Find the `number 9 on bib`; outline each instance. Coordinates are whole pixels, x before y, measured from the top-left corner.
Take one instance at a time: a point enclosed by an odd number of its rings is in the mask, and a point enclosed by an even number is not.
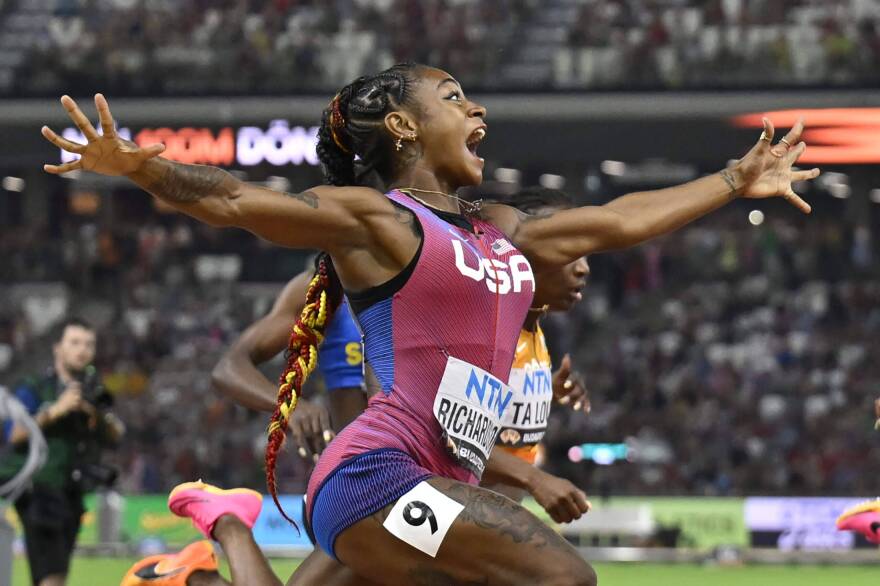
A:
[[[432,557],[436,557],[437,552],[451,525],[465,507],[434,488],[426,481],[422,481],[396,501],[383,525],[394,536]]]

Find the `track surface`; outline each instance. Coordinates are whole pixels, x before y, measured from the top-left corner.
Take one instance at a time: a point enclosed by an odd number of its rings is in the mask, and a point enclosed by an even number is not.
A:
[[[876,586],[880,581],[880,566],[837,567],[833,566],[783,566],[779,567],[759,566],[724,568],[707,566],[639,564],[596,564],[600,586]],[[74,560],[68,586],[117,586],[123,574],[134,561],[130,559],[92,558],[81,557]],[[15,561],[13,569],[13,586],[29,586],[30,582],[25,561],[20,558]],[[272,565],[278,575],[285,581],[298,564],[299,560],[273,560]]]

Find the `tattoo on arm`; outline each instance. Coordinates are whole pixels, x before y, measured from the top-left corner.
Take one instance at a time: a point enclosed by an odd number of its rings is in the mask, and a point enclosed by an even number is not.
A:
[[[734,198],[737,194],[738,188],[736,187],[736,183],[731,173],[727,169],[723,169],[720,173],[721,178],[723,179],[730,189],[730,196]]]
[[[228,173],[218,168],[200,165],[185,165],[169,161],[163,161],[163,169],[158,173],[158,177],[152,179],[144,186],[147,191],[159,198],[170,202],[181,203],[192,203],[209,196],[226,197],[231,197],[234,193],[237,180]]]
[[[317,209],[319,206],[319,199],[317,195],[310,191],[305,191],[298,193],[283,193],[287,196],[298,200],[304,203],[313,209]]]

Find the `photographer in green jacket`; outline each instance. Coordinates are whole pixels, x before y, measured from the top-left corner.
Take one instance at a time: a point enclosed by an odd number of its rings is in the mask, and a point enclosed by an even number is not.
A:
[[[124,426],[109,410],[113,398],[104,389],[92,363],[96,349],[95,329],[82,319],[70,318],[60,326],[53,347],[54,365],[44,376],[27,379],[15,388],[15,395],[34,417],[44,434],[48,447],[48,458],[43,468],[33,476],[32,487],[15,500],[15,507],[23,527],[33,586],[64,586],[82,515],[85,510],[83,498],[85,492],[112,484],[116,476],[114,469],[101,463],[101,451],[118,443],[124,432]],[[9,422],[2,430],[5,441],[16,446],[15,450],[0,463],[0,478],[12,477],[26,460],[28,435],[24,428]]]

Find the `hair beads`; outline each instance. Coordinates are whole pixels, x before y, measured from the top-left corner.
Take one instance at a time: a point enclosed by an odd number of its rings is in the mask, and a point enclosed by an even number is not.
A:
[[[287,362],[279,380],[277,403],[268,427],[268,441],[265,457],[268,490],[283,517],[295,525],[297,524],[284,511],[278,499],[275,472],[278,454],[284,441],[289,419],[295,409],[304,384],[308,377],[318,365],[318,347],[323,340],[326,326],[332,317],[336,304],[331,301],[328,294],[331,270],[328,257],[322,256],[318,263],[316,272],[309,285],[306,298],[306,303],[293,329],[287,351]]]

